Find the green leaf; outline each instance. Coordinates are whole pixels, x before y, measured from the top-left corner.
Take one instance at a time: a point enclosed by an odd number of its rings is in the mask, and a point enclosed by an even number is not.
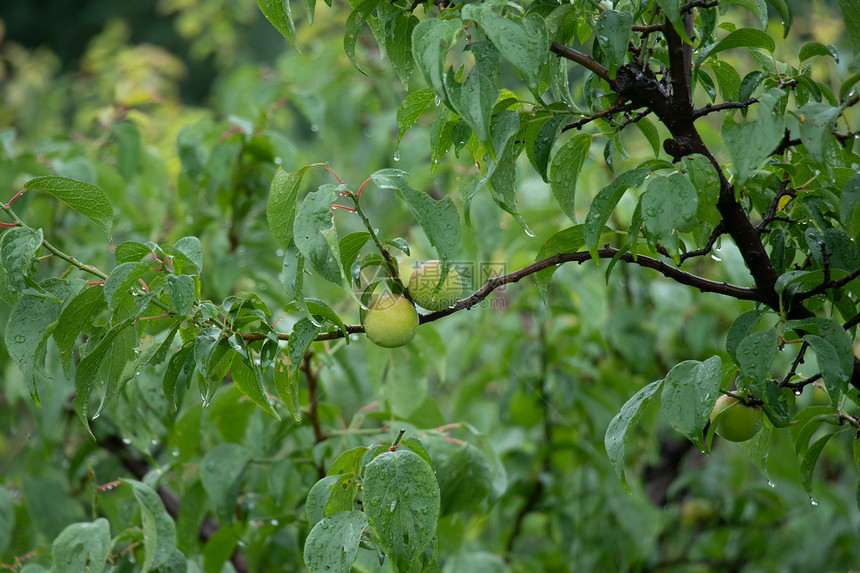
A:
[[[490,118],[499,93],[496,78],[500,60],[498,51],[492,43],[485,41],[468,44],[467,49],[474,53],[475,63],[464,83],[457,83],[453,70],[448,70],[443,79],[450,105],[470,127],[481,142],[491,143],[489,130]],[[490,147],[491,156],[495,157],[494,149]]]
[[[196,286],[194,280],[190,275],[168,275],[167,279],[167,290],[179,317],[184,317],[190,312],[196,300]]]
[[[346,326],[344,323],[334,310],[325,302],[321,300],[308,298],[305,302],[308,310],[311,315],[320,317],[336,326],[346,335]]]
[[[355,55],[356,45],[358,40],[358,36],[362,29],[368,18],[381,0],[362,0],[349,15],[345,24],[345,32],[343,42],[344,51],[350,61],[357,70],[364,74],[364,70],[358,65]]]
[[[583,227],[583,235],[585,244],[591,253],[594,260],[598,261],[598,252],[600,239],[604,232],[605,226],[617,204],[628,188],[636,188],[642,185],[645,179],[650,173],[649,169],[640,167],[623,173],[617,177],[608,185],[599,191],[593,200]]]
[[[833,131],[842,109],[822,103],[810,102],[798,109],[796,113],[792,112],[798,119],[798,128],[802,144],[806,147],[816,160],[823,161],[827,144],[833,137]]]
[[[778,340],[775,328],[773,328],[751,334],[742,340],[736,350],[736,361],[740,368],[740,375],[739,386],[746,388],[752,386],[761,388],[765,384],[770,372],[771,365],[776,355]],[[761,396],[763,392],[757,392],[757,396]]]
[[[296,211],[297,196],[301,181],[308,167],[296,171],[288,172],[279,168],[272,181],[266,206],[266,217],[269,228],[275,238],[285,247],[289,245],[293,235],[293,228]]]
[[[785,131],[785,121],[783,117],[775,114],[771,110],[778,112],[779,108],[777,98],[766,94],[761,96],[758,108],[758,119],[754,122],[744,121],[736,124],[728,114],[725,118],[722,125],[722,139],[728,150],[734,167],[737,173],[736,184],[741,185],[765,162],[783,139]]]
[[[413,31],[412,38],[412,47],[414,59],[416,64],[424,76],[425,80],[442,102],[448,104],[448,97],[444,86],[445,68],[445,61],[449,46],[453,44],[457,35],[462,32],[462,22],[456,19],[442,20],[435,18],[427,18],[418,24]]]
[[[656,126],[647,117],[643,117],[634,124],[645,137],[653,151],[655,158],[659,156],[661,148],[661,142],[659,132]]]
[[[792,23],[792,12],[787,0],[767,0],[773,6],[783,23],[783,37],[787,37],[789,31]]]
[[[149,246],[135,241],[126,241],[117,245],[115,251],[115,257],[118,264],[129,262],[140,262],[144,257],[152,255],[153,251]]]
[[[440,492],[433,470],[420,456],[407,449],[399,449],[393,452],[387,451],[374,458],[366,467],[362,484],[364,492],[364,509],[373,532],[385,554],[389,556],[395,573],[405,573],[435,536],[440,507]]]
[[[473,510],[480,510],[485,502],[489,498],[492,481],[492,471],[486,456],[476,447],[468,443],[455,444],[439,437],[428,442],[436,462],[436,474],[441,495],[440,516]]]
[[[341,265],[343,269],[348,271],[356,261],[361,250],[366,243],[371,239],[371,235],[366,232],[354,232],[346,235],[339,240],[339,248],[341,259]]]
[[[112,226],[113,210],[107,195],[98,187],[86,182],[64,177],[49,177],[33,178],[23,186],[28,189],[48,192],[91,220],[109,236]]]
[[[291,16],[290,0],[257,0],[257,4],[263,14],[266,18],[290,44],[297,52],[301,52],[297,44],[295,26]]]
[[[490,177],[492,195],[497,204],[504,210],[514,216],[515,220],[530,234],[532,233],[518,212],[516,193],[517,188],[516,167],[516,153],[512,142],[519,131],[520,122],[518,112],[511,110],[505,110],[495,115],[492,127],[493,133],[493,146],[496,151],[498,159],[496,163],[491,159],[488,166],[488,173]]]
[[[101,338],[96,346],[85,356],[81,360],[77,367],[74,378],[76,394],[74,400],[74,407],[81,421],[91,436],[95,440],[87,420],[88,416],[90,396],[97,386],[105,381],[100,371],[109,353],[114,347],[114,342],[121,333],[133,323],[133,317],[114,326]]]
[[[174,256],[175,270],[178,273],[200,274],[203,269],[203,255],[201,241],[195,236],[187,236],[180,239],[172,246],[166,247],[164,250]]]
[[[368,525],[368,517],[362,511],[343,511],[324,518],[312,528],[305,542],[304,549],[304,559],[310,573],[349,573],[355,560],[363,532]]]
[[[574,208],[576,187],[580,172],[588,156],[592,138],[590,134],[581,133],[575,135],[566,141],[556,153],[552,160],[549,170],[550,183],[553,194],[563,211],[572,221],[577,222]]]
[[[801,47],[798,57],[800,62],[803,62],[813,57],[817,56],[832,57],[837,64],[839,61],[838,53],[835,47],[831,45],[826,46],[818,42],[812,41],[807,41]]]
[[[396,118],[398,129],[397,145],[399,146],[400,141],[405,133],[411,128],[426,111],[432,107],[436,96],[431,89],[424,88],[408,94],[398,108]]]
[[[696,64],[696,69],[707,58],[715,55],[723,51],[740,47],[751,49],[764,49],[769,52],[773,53],[775,49],[775,42],[767,32],[750,28],[742,28],[732,32],[727,36],[717,43],[702,50]]]
[[[304,299],[303,290],[304,258],[296,246],[294,241],[291,240],[285,251],[281,273],[279,275],[280,281],[287,295],[297,301],[301,308]]]
[[[828,391],[832,397],[838,396],[838,392],[847,392],[849,381],[853,372],[854,356],[852,337],[838,323],[832,320],[823,318],[811,318],[785,322],[785,327],[789,329],[800,329],[805,331],[804,340],[808,341],[816,354],[818,365],[823,375]]]
[[[629,493],[630,489],[626,481],[624,469],[624,460],[627,442],[636,428],[637,423],[643,412],[663,383],[662,379],[650,383],[641,389],[622,406],[621,410],[610,422],[605,435],[604,441],[607,454],[619,480]]]
[[[712,60],[706,63],[715,73],[722,98],[727,101],[737,101],[741,80],[735,66],[720,60]]]
[[[727,352],[734,362],[739,364],[737,356],[737,350],[741,342],[751,334],[755,326],[763,314],[761,310],[754,310],[742,314],[736,318],[729,328],[726,337],[726,348]]]
[[[239,390],[267,413],[279,420],[281,419],[270,402],[263,384],[262,374],[259,363],[254,358],[252,352],[239,334],[233,334],[228,341],[236,352],[231,361],[231,372],[234,381]]]
[[[63,361],[64,371],[68,374],[73,356],[72,349],[79,335],[86,329],[92,326],[92,321],[106,306],[102,285],[95,285],[84,288],[64,307],[57,322],[57,326],[52,333]]]
[[[36,390],[33,374],[36,358],[37,349],[48,332],[50,325],[60,317],[62,302],[56,299],[27,293],[22,296],[11,310],[5,329],[5,346],[10,358],[15,362],[24,374],[27,385],[31,395],[35,396]]]
[[[685,173],[676,172],[666,177],[656,177],[650,180],[647,189],[640,199],[642,217],[646,228],[653,235],[671,252],[675,251],[677,243],[677,233],[689,231],[697,222],[698,193]]]
[[[245,448],[235,443],[222,443],[209,450],[203,457],[200,463],[200,479],[207,493],[214,503],[217,509],[219,520],[225,524],[233,523],[235,516],[235,508],[242,479],[250,458],[249,454]]]
[[[337,191],[335,185],[327,184],[322,186],[316,191],[308,194],[299,208],[293,230],[293,240],[305,259],[310,262],[312,267],[325,279],[336,284],[341,284],[341,272],[337,261],[324,233],[334,229],[331,205]]]
[[[186,344],[177,351],[170,359],[166,368],[163,380],[163,389],[164,395],[171,407],[175,409],[178,405],[176,397],[176,387],[184,389],[190,384],[190,378],[194,371],[196,363],[194,353],[196,340]]]
[[[706,450],[703,431],[719,394],[722,372],[722,364],[719,356],[714,356],[703,362],[693,361],[684,361],[673,367],[665,378],[661,398],[661,408],[664,417],[674,429],[688,438],[701,450]]]
[[[140,286],[139,281],[144,274],[150,270],[150,263],[141,263],[127,262],[119,265],[113,269],[104,283],[104,295],[111,312],[114,312],[119,306],[123,299],[132,296],[128,291],[133,287]]]
[[[567,113],[548,116],[530,121],[526,129],[525,140],[526,153],[530,161],[545,183],[549,183],[547,171],[552,149],[564,124],[570,117]]]
[[[420,20],[409,12],[398,11],[389,22],[385,42],[385,52],[390,61],[392,67],[403,85],[404,90],[408,90],[408,83],[413,71],[414,61],[412,54],[412,44],[411,40],[413,31]]]
[[[26,284],[24,277],[28,275],[30,265],[43,240],[42,230],[22,226],[18,226],[4,232],[0,241],[0,261],[7,274],[7,284],[11,292],[18,292],[24,289]]]
[[[469,3],[462,8],[462,19],[475,21],[507,60],[511,62],[523,76],[529,87],[536,88],[541,67],[547,58],[550,42],[543,17],[533,11],[520,18],[515,17],[511,19],[495,14],[488,3]]]
[[[610,78],[614,77],[618,68],[626,59],[631,33],[631,26],[633,19],[633,13],[629,11],[603,10],[597,20],[596,30],[598,43],[605,56],[605,64],[609,71]]]
[[[827,442],[836,434],[834,433],[829,433],[816,440],[807,450],[801,462],[800,470],[801,474],[801,481],[804,488],[809,495],[812,496],[812,479],[815,466],[822,451]]]
[[[432,245],[436,250],[440,260],[447,261],[455,256],[460,239],[460,228],[459,213],[449,195],[438,201],[431,198],[428,194],[417,191],[408,186],[406,180],[407,174],[401,170],[393,169],[383,169],[372,174],[373,181],[380,189],[393,189],[407,204]]]
[[[111,547],[110,526],[108,521],[102,517],[90,523],[75,523],[68,526],[54,539],[51,550],[52,558],[52,573],[78,572],[83,573],[100,573],[104,570]]]
[[[339,475],[328,475],[315,483],[311,488],[306,498],[305,509],[309,526],[313,527],[315,525],[325,517],[324,510],[331,493],[331,488],[338,481]]]
[[[167,511],[157,493],[149,486],[139,481],[128,479],[121,479],[122,482],[132,486],[134,496],[140,505],[143,524],[144,540],[144,562],[141,570],[145,572],[160,567],[168,561],[176,549],[176,532],[175,523]]]

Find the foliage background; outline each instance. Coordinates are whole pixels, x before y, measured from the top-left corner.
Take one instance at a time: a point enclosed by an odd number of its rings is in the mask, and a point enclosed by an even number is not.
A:
[[[607,423],[630,396],[679,361],[725,354],[725,332],[733,318],[753,306],[692,291],[635,266],[616,272],[605,282],[602,270],[587,264],[561,267],[550,286],[545,306],[532,280],[507,287],[484,306],[420,327],[419,344],[410,347],[427,374],[407,372],[383,384],[372,373],[380,351],[359,339],[318,352],[321,419],[329,439],[319,442],[310,423],[275,422],[225,384],[207,406],[190,394],[178,416],[171,413],[161,391],[162,369],[144,368],[93,425],[101,442],[90,442],[70,406],[74,389],[51,348],[46,375],[38,380],[41,408],[33,404],[16,364],[0,353],[0,470],[7,513],[0,517],[0,563],[48,564],[51,541],[70,523],[107,516],[115,533],[140,522],[130,487],[102,491],[98,486],[130,474],[128,459],[146,462],[182,500],[176,525],[179,547],[201,571],[230,571],[232,550],[238,546],[251,571],[300,571],[306,527],[304,497],[318,477],[318,466],[348,448],[390,438],[402,426],[420,434],[434,457],[452,446],[442,435],[470,442],[469,461],[438,472],[451,492],[463,487],[474,495],[455,501],[440,523],[439,542],[445,572],[484,570],[513,571],[840,571],[860,563],[860,521],[848,434],[827,445],[815,475],[815,506],[798,482],[799,464],[787,434],[776,432],[765,474],[747,460],[741,447],[720,442],[706,458],[648,409],[629,459],[630,495],[620,486],[602,448]],[[203,298],[219,301],[229,295],[254,289],[273,310],[288,302],[278,279],[282,259],[265,223],[265,202],[274,171],[326,160],[344,180],[357,184],[378,168],[396,166],[410,173],[412,186],[462,203],[461,184],[476,168],[450,152],[432,171],[426,123],[411,130],[397,149],[395,112],[405,92],[387,62],[377,60],[373,42],[360,42],[359,59],[368,76],[360,75],[343,55],[342,30],[348,7],[319,5],[312,27],[298,15],[300,55],[288,47],[249,0],[160,0],[130,4],[93,1],[71,14],[64,2],[4,3],[0,8],[4,30],[0,53],[0,186],[10,198],[31,176],[60,175],[93,182],[107,191],[116,210],[111,242],[151,240],[168,245],[187,235],[199,236],[204,246]],[[521,214],[536,236],[530,237],[484,193],[473,200],[458,259],[502,264],[510,271],[530,263],[545,239],[566,225],[547,186],[529,169],[521,169],[518,193]],[[31,225],[44,227],[56,245],[103,269],[115,263],[102,235],[78,215],[46,199],[24,195],[16,204]],[[240,477],[236,511],[202,485],[206,456],[226,443],[239,443],[254,459]],[[412,246],[412,261],[432,253],[406,208],[378,189],[369,189],[365,208],[386,237],[402,237]],[[797,2],[792,42],[814,38],[850,52],[833,2]],[[329,284],[315,280],[308,288],[352,323],[359,322],[355,305]],[[725,262],[711,279],[751,283],[738,253],[726,246],[715,253]],[[593,161],[581,173],[580,188],[597,191],[612,178],[602,161]],[[651,153],[643,138],[625,132],[624,144],[634,159]],[[203,517],[222,528],[206,543],[197,534]],[[115,571],[135,570],[135,549],[115,559]],[[325,171],[308,173],[306,189],[331,180]],[[817,74],[851,63],[847,56],[838,64],[821,58]],[[336,213],[339,229],[360,229],[346,213]],[[590,196],[581,192],[576,212],[584,218]],[[370,553],[355,568],[379,570]],[[784,41],[777,49],[796,54],[797,46]],[[0,319],[5,325],[10,307],[1,305]],[[773,35],[781,38],[781,25],[772,19]],[[752,16],[733,7],[738,22]],[[703,137],[718,140],[716,124]]]

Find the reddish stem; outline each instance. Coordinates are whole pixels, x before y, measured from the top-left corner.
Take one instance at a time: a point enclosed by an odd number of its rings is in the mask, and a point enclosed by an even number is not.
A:
[[[14,222],[12,223],[0,222],[0,226],[9,227],[14,227],[18,225],[19,224]]]
[[[93,281],[87,282],[87,285],[91,286],[100,285],[104,285],[105,281],[103,280],[101,281]]]
[[[372,179],[372,177],[369,177],[362,183],[358,190],[356,194],[356,198],[360,198],[363,189]]]
[[[7,204],[7,207],[11,207],[12,203],[18,198],[26,192],[27,190],[28,189],[24,188],[17,193],[11,198]]]
[[[353,207],[351,207],[338,204],[333,204],[331,205],[332,209],[333,209],[337,208],[346,210],[351,212],[355,212],[357,210]]]

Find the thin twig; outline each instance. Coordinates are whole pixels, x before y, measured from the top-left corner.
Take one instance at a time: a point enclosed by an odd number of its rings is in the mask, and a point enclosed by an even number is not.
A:
[[[758,102],[759,98],[751,98],[742,102],[738,102],[730,101],[718,104],[708,104],[701,108],[695,109],[693,112],[693,118],[695,119],[719,111],[730,109],[744,109]]]

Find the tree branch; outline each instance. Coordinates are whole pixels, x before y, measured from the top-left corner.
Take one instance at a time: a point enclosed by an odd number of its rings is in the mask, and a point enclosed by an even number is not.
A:
[[[743,109],[758,102],[759,98],[751,98],[742,102],[737,102],[729,101],[718,104],[708,104],[701,108],[695,109],[693,112],[693,119],[697,119],[706,115],[719,111],[729,109]]]
[[[608,69],[595,60],[583,53],[566,46],[558,42],[553,41],[550,48],[553,53],[570,60],[582,66],[591,71],[596,75],[606,81],[611,83]]]

